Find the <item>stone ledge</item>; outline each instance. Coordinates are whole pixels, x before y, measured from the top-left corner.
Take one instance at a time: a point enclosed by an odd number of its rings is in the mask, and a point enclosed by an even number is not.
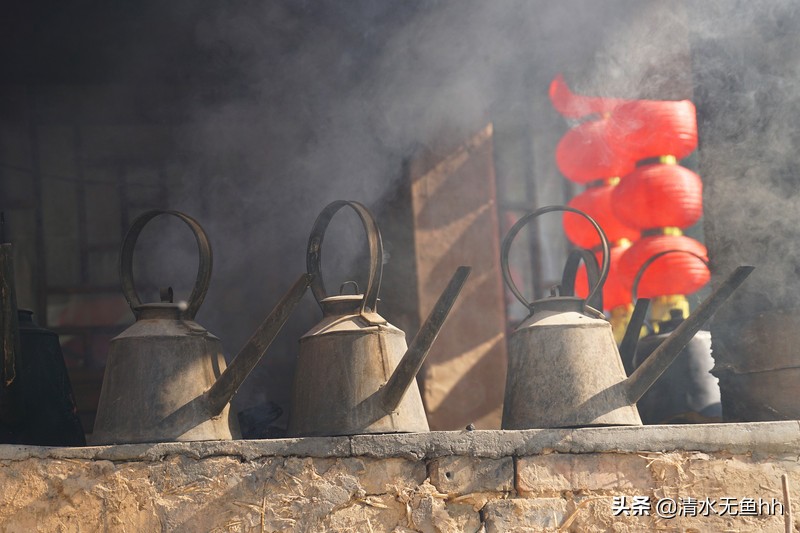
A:
[[[800,420],[734,424],[720,424],[527,430],[519,431],[461,431],[343,437],[223,441],[118,445],[75,448],[57,448],[9,445],[0,445],[0,460],[21,460],[37,458],[127,461],[158,461],[169,456],[184,456],[197,459],[218,456],[230,456],[249,461],[264,457],[355,457],[423,459],[450,456],[466,456],[492,458],[527,456],[548,453],[656,452],[687,451],[769,454],[800,453]]]
[[[126,533],[145,531],[230,531],[331,532],[338,531],[476,533],[568,530],[595,533],[610,531],[694,530],[779,531],[800,525],[785,510],[800,499],[800,423],[790,421],[772,423],[559,430],[444,432],[417,434],[271,440],[144,444],[78,448],[0,446],[0,531],[110,531]],[[678,502],[687,498],[763,502],[775,506],[755,515],[689,514],[667,519],[651,514],[615,514],[615,506],[645,500],[649,507],[663,497]]]

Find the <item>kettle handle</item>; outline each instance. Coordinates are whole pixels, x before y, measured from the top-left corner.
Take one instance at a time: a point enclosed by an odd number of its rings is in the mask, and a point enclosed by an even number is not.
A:
[[[540,208],[521,217],[511,228],[503,241],[501,251],[501,264],[504,281],[517,299],[530,310],[533,304],[523,296],[514,282],[510,273],[508,257],[511,246],[519,231],[533,219],[543,214],[557,211],[572,212],[582,216],[590,222],[600,237],[603,255],[602,267],[599,278],[588,294],[586,301],[592,301],[596,293],[601,290],[608,275],[610,261],[608,240],[605,234],[596,221],[585,212],[569,206],[553,205]]]
[[[673,253],[683,253],[691,255],[699,259],[710,271],[709,261],[702,256],[689,250],[675,249],[669,249],[655,254],[648,258],[640,267],[637,271],[634,277],[631,291],[632,299],[635,302],[638,296],[638,286],[646,270],[657,260],[663,256]]]
[[[159,215],[172,215],[184,221],[194,233],[199,250],[199,263],[197,277],[185,311],[183,315],[192,321],[202,304],[209,287],[213,261],[213,256],[208,236],[197,221],[184,213],[172,210],[151,210],[141,214],[135,219],[124,239],[120,255],[120,275],[123,294],[132,310],[136,313],[136,308],[142,304],[134,284],[133,275],[133,254],[138,237],[146,224]]]
[[[594,253],[590,250],[582,248],[578,248],[570,251],[562,274],[561,289],[560,295],[565,296],[575,296],[575,285],[579,266],[582,260],[586,268],[587,280],[589,286],[596,284],[600,274],[600,268]],[[603,307],[602,288],[594,296],[594,300],[587,300],[587,304],[597,310],[602,311]]]
[[[312,277],[311,288],[313,294],[318,303],[327,297],[321,273],[321,249],[326,230],[333,216],[342,208],[347,206],[353,209],[359,217],[365,229],[368,241],[370,257],[370,267],[367,285],[361,308],[361,313],[375,313],[382,276],[383,245],[379,228],[371,212],[360,202],[339,200],[328,204],[317,217],[309,237],[307,255],[307,273]]]

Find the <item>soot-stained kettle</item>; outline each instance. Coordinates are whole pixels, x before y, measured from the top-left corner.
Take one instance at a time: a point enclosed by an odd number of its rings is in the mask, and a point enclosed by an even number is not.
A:
[[[328,205],[317,218],[309,238],[307,258],[308,274],[312,276],[311,289],[323,312],[322,321],[301,337],[296,369],[288,434],[292,436],[327,436],[372,433],[426,432],[429,428],[420,393],[414,381],[431,346],[438,334],[470,271],[469,267],[459,267],[409,347],[406,346],[405,334],[377,313],[378,296],[382,274],[383,248],[379,229],[373,216],[362,204],[351,201],[337,201]],[[326,293],[321,274],[321,248],[326,229],[334,214],[346,206],[352,208],[358,215],[366,230],[369,245],[370,267],[365,293],[330,296]]]
[[[652,387],[637,401],[637,408],[644,424],[705,423],[722,421],[721,397],[718,379],[711,374],[714,363],[711,351],[711,333],[701,328],[689,341],[672,364]],[[685,319],[682,309],[674,309],[670,311],[671,318],[658,323],[658,330],[637,340],[633,328],[628,329],[629,337],[624,339],[619,349],[624,363],[628,361],[632,369],[640,367],[656,349]],[[708,262],[704,257],[687,250],[674,249],[658,252],[644,262],[634,278],[632,289],[633,300],[637,301],[638,287],[644,273],[658,259],[668,254],[681,253],[694,256],[708,267]]]
[[[91,442],[98,444],[174,441],[224,440],[240,437],[238,425],[229,412],[229,401],[243,381],[263,355],[308,287],[309,277],[303,274],[259,327],[227,368],[220,340],[193,320],[206,295],[212,270],[212,251],[206,234],[198,222],[188,215],[176,211],[154,210],[143,213],[133,223],[123,243],[120,260],[120,270],[123,292],[136,317],[135,323],[111,341]],[[173,303],[171,289],[162,290],[162,303],[141,303],[134,285],[132,266],[133,253],[139,234],[148,222],[159,215],[175,216],[187,224],[194,234],[200,251],[200,261],[196,282],[186,305]]]
[[[511,334],[509,340],[509,359],[502,424],[502,429],[519,429],[619,425],[642,425],[635,403],[665,370],[704,323],[754,269],[749,266],[739,267],[677,328],[630,377],[626,375],[610,324],[600,311],[589,306],[585,300],[571,296],[556,296],[528,302],[511,279],[508,258],[509,250],[518,232],[533,219],[543,214],[558,211],[573,212],[586,218],[601,237],[603,258],[600,276],[591,289],[587,300],[591,301],[604,284],[609,268],[608,241],[598,224],[585,213],[567,206],[546,206],[524,216],[510,229],[503,242],[501,253],[501,264],[505,281],[514,295],[529,309],[530,314]],[[633,322],[641,319],[634,314],[629,327],[641,328]],[[640,298],[639,317],[646,301]]]
[[[67,369],[57,334],[38,325],[33,319],[33,311],[17,308],[12,244],[4,243],[3,216],[0,212],[0,443],[48,446],[82,446],[86,443]]]

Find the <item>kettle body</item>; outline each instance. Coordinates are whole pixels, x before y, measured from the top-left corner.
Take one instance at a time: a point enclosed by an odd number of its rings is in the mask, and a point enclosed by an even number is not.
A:
[[[240,437],[237,422],[230,414],[227,403],[219,415],[199,422],[189,416],[188,423],[181,423],[179,413],[201,398],[204,392],[211,387],[227,368],[220,340],[197,323],[186,318],[178,304],[164,303],[138,306],[138,321],[111,341],[92,439],[97,444],[171,441],[226,440]]]
[[[18,412],[15,423],[8,424],[0,422],[0,442],[44,446],[84,446],[86,442],[83,427],[77,415],[77,406],[57,334],[40,326],[34,321],[32,310],[18,309],[18,325],[20,350],[15,362],[16,376],[13,382],[7,386],[10,390],[11,408]]]
[[[504,429],[552,428],[615,425],[641,425],[641,420],[635,406],[629,400],[624,388],[620,386],[626,377],[614,340],[611,325],[599,311],[585,307],[582,299],[568,297],[555,297],[542,300],[533,304],[536,311],[519,325],[509,338],[509,359],[502,424]]]
[[[644,424],[707,423],[722,422],[721,396],[718,379],[710,373],[715,363],[711,353],[711,333],[706,330],[699,330],[657,382],[642,397],[636,404]],[[634,368],[638,368],[670,334],[662,329],[661,333],[647,336],[639,340],[634,361]]]
[[[300,338],[289,434],[307,436],[364,433],[426,432],[429,428],[419,389],[413,382],[406,390],[398,406],[387,413],[380,410],[380,399],[375,393],[385,386],[400,363],[407,350],[405,332],[373,315],[369,321],[359,313],[360,296],[332,296],[321,301],[323,307],[328,313],[321,322]],[[351,304],[348,309],[341,309],[341,304]]]

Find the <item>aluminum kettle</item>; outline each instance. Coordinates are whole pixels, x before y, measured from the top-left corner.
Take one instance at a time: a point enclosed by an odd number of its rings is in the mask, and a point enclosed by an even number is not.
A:
[[[439,332],[470,271],[469,267],[459,267],[408,349],[404,332],[389,323],[376,312],[382,273],[383,250],[380,232],[374,217],[361,203],[350,201],[337,201],[326,206],[315,222],[309,239],[307,257],[308,274],[312,276],[311,289],[323,312],[322,321],[301,337],[294,381],[292,407],[288,430],[290,436],[327,436],[371,433],[426,432],[429,428],[420,393],[414,381],[431,346]],[[366,230],[369,246],[370,268],[365,294],[327,296],[321,273],[321,248],[326,229],[334,214],[344,207],[350,207],[357,213]]]
[[[176,211],[154,210],[143,213],[133,223],[123,243],[120,261],[120,270],[123,293],[136,317],[135,323],[111,341],[91,442],[98,444],[176,441],[225,440],[240,437],[238,425],[229,412],[229,402],[244,379],[263,355],[308,287],[308,275],[301,275],[227,368],[220,340],[196,322],[194,318],[206,295],[212,270],[212,251],[206,233],[193,217]],[[133,252],[139,234],[148,222],[159,215],[172,215],[182,220],[194,233],[200,252],[198,276],[186,306],[172,302],[172,289],[163,290],[161,303],[142,303],[134,286],[132,267]]]
[[[752,271],[754,267],[740,267],[674,331],[630,377],[626,376],[610,324],[600,311],[589,306],[585,300],[571,296],[555,296],[528,303],[511,278],[508,260],[510,247],[519,231],[533,219],[543,214],[558,211],[573,212],[586,218],[600,235],[603,257],[600,275],[586,299],[591,301],[602,286],[607,276],[609,267],[608,240],[599,225],[585,213],[567,206],[546,206],[524,216],[511,229],[502,243],[501,264],[505,281],[514,295],[530,310],[530,314],[509,337],[509,360],[502,425],[502,429],[516,429],[624,425],[642,425],[635,403],[665,370],[704,323]],[[645,302],[638,309],[640,316]]]

